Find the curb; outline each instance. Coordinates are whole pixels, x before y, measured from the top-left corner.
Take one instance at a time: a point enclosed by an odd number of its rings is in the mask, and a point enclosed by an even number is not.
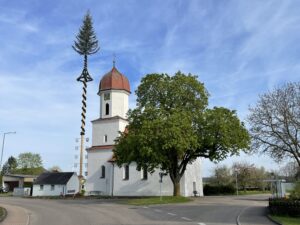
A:
[[[236,219],[236,223],[237,225],[241,225],[240,221],[240,217],[242,214],[243,212],[244,214],[244,210],[245,212],[248,208],[252,207],[250,206],[243,208],[238,215]]]
[[[7,216],[7,210],[5,208],[1,207],[0,208],[2,208],[3,212],[3,214],[0,218],[0,223],[1,221],[2,223],[3,219],[4,221]]]
[[[271,221],[278,225],[284,225],[282,224],[281,223],[277,221],[272,218],[271,217],[268,213],[266,216],[270,221]]]

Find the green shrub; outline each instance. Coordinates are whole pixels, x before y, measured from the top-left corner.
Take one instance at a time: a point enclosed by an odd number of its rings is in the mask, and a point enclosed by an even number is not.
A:
[[[232,185],[212,185],[206,184],[204,187],[203,191],[205,196],[214,195],[219,195],[230,194],[234,194],[236,191],[235,187]]]
[[[269,201],[269,209],[272,215],[288,216],[295,217],[300,217],[300,199],[296,199],[278,198],[270,198]]]

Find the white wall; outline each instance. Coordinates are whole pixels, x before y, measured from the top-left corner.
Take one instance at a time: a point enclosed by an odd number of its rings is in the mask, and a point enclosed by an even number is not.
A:
[[[107,150],[102,149],[104,150],[94,150],[88,151],[88,174],[86,184],[86,188],[87,194],[92,191],[100,191],[104,195],[110,195],[111,183],[111,170],[112,166],[110,162],[106,162],[111,159],[113,154],[111,149],[105,149]],[[101,178],[101,166],[104,165],[106,169],[105,170],[105,178]]]
[[[128,110],[128,99],[129,93],[125,91],[121,90],[108,90],[106,91],[102,91],[100,94],[100,118],[107,118],[115,116],[119,116],[123,118],[126,118],[126,114]],[[110,100],[104,100],[104,93],[110,93]],[[108,103],[110,107],[109,108],[109,113],[110,114],[106,115],[106,103]]]
[[[114,196],[160,196],[159,170],[156,171],[152,174],[148,173],[148,180],[141,180],[141,171],[136,171],[136,163],[131,163],[129,167],[129,180],[123,180],[123,167],[119,168],[120,167],[115,166],[114,171]],[[169,176],[163,177],[162,190],[162,194],[166,196],[173,194],[173,186]]]
[[[183,176],[181,182],[181,194],[184,196],[193,196],[194,186],[193,182],[195,182],[195,187],[198,194],[198,195],[203,196],[203,191],[202,176],[201,159],[199,156],[192,164],[188,164],[184,175]]]
[[[93,121],[92,140],[92,146],[107,145],[113,145],[115,139],[118,135],[119,128],[121,119],[113,119],[111,120],[107,120]],[[107,135],[107,142],[104,142],[104,135]]]
[[[77,175],[78,174],[73,174],[73,175],[69,180],[67,183],[65,193],[63,193],[67,195],[70,194],[75,194],[79,192],[79,179]]]
[[[33,191],[32,196],[60,196],[62,192],[63,193],[65,189],[65,185],[55,185],[54,190],[51,190],[51,185],[43,185],[43,190],[40,190],[40,185],[34,184],[33,187]]]

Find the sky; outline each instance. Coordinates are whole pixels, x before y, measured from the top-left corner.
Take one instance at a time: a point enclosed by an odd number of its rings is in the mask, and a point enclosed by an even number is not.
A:
[[[17,131],[6,136],[3,158],[4,163],[10,155],[17,157],[20,153],[28,151],[41,154],[45,169],[56,165],[67,171],[72,170],[77,152],[75,139],[80,136],[81,92],[82,84],[76,81],[82,70],[83,59],[71,47],[82,23],[83,16],[89,9],[93,18],[94,28],[100,43],[100,52],[89,57],[89,71],[95,81],[88,83],[86,132],[90,138],[92,129],[90,121],[99,117],[99,98],[97,94],[99,82],[102,76],[112,68],[113,54],[116,54],[116,68],[128,77],[131,85],[130,107],[135,108],[135,98],[134,91],[138,86],[142,77],[150,73],[167,73],[171,75],[178,71],[198,75],[199,81],[204,82],[205,86],[210,94],[209,107],[221,106],[236,110],[239,117],[243,122],[247,119],[249,105],[254,107],[260,95],[282,85],[287,82],[298,82],[300,77],[300,1],[294,0],[235,1],[227,0],[126,0],[94,1],[80,0],[65,1],[57,0],[29,0],[25,1],[11,0],[0,0],[0,132]],[[211,175],[216,165],[230,165],[234,162],[246,161],[270,169],[278,169],[278,164],[266,155],[243,155],[229,158],[218,164],[203,160],[203,176]]]

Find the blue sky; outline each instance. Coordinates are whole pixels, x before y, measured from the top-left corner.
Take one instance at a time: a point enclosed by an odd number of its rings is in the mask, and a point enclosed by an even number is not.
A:
[[[239,116],[243,121],[248,113],[248,107],[255,104],[259,95],[290,81],[300,81],[300,2],[295,0],[235,1],[225,0],[205,1],[197,0],[167,1],[149,0],[73,1],[50,0],[0,1],[0,132],[17,131],[17,134],[7,136],[4,153],[4,161],[11,155],[15,156],[25,151],[40,153],[46,168],[57,165],[66,170],[71,170],[74,162],[75,148],[75,138],[79,136],[80,128],[81,84],[75,81],[82,69],[82,59],[71,47],[86,12],[89,8],[93,17],[95,31],[100,42],[101,50],[97,54],[90,57],[89,70],[94,80],[88,85],[87,134],[91,136],[91,120],[99,117],[99,99],[97,95],[98,84],[103,74],[111,69],[113,54],[117,56],[116,62],[117,68],[129,78],[133,92],[146,73],[163,72],[172,74],[179,70],[185,73],[191,73],[199,76],[199,80],[204,83],[210,94],[210,107],[223,106],[237,110]],[[279,166],[266,156],[242,156],[228,159],[221,163],[229,165],[234,161],[247,161],[274,170]],[[204,160],[204,175],[209,175],[215,165]],[[130,106],[135,107],[135,97],[133,93],[130,98]]]

